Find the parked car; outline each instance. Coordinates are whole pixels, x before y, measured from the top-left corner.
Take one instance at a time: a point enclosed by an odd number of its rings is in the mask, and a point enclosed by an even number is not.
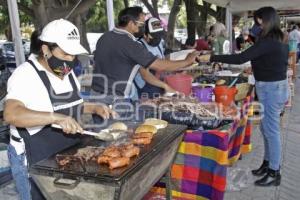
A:
[[[16,66],[15,55],[14,48],[14,44],[11,42],[2,42],[1,44],[0,42],[0,47],[1,59],[2,57],[1,62],[2,60],[1,65],[2,67],[15,68]]]
[[[15,53],[14,48],[14,44],[15,43],[6,41],[4,42],[0,42],[0,70],[4,68],[5,66],[11,69],[12,68],[16,68]],[[25,56],[26,60],[29,55],[30,51],[30,42],[26,40],[22,40]]]

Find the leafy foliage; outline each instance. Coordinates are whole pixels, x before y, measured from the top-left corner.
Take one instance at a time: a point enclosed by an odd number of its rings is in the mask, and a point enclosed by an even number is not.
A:
[[[0,34],[4,34],[7,29],[8,29],[10,22],[8,10],[7,4],[6,0],[2,1],[0,1]],[[31,24],[32,20],[31,16],[21,11],[19,13],[20,19],[20,23],[26,25]],[[31,4],[31,0],[21,0],[20,2],[21,4],[29,7]]]
[[[87,31],[90,32],[104,32],[108,30],[107,18],[106,9],[106,1],[101,0],[97,0],[96,5],[90,9],[89,13],[87,17],[88,18],[87,25]],[[120,11],[125,7],[123,0],[114,0],[114,11],[115,19],[117,19],[117,16]]]

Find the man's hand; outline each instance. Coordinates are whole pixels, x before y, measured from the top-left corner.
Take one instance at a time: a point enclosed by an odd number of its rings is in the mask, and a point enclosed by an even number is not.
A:
[[[206,62],[206,63],[210,62],[210,59],[211,55],[209,54],[205,54],[207,55],[201,55],[197,57],[198,61],[201,62]]]
[[[188,64],[186,65],[188,66],[193,64],[196,63],[196,58],[199,56],[200,52],[196,51],[192,51],[194,52],[189,53],[185,59],[185,62],[186,60]]]
[[[85,102],[84,105],[84,113],[95,114],[96,114],[103,118],[104,119],[108,119],[111,115],[114,119],[115,118],[119,115],[114,111],[110,109],[112,108],[108,108],[105,104],[101,104],[91,103]]]
[[[94,113],[100,116],[104,119],[106,119],[110,118],[111,115],[114,119],[118,117],[118,114],[114,111],[106,106],[102,105],[95,105],[94,112]]]
[[[244,72],[247,74],[252,74],[252,67],[249,67],[245,69]]]

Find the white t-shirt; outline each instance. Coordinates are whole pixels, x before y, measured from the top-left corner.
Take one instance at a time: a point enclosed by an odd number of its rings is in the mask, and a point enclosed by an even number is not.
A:
[[[300,31],[299,31],[296,29],[295,29],[289,33],[289,40],[296,40],[297,42],[298,45],[300,42]]]
[[[27,62],[25,62],[16,68],[16,69],[8,80],[6,100],[10,99],[14,99],[20,101],[24,104],[26,108],[37,111],[53,112],[53,108],[49,96],[48,92],[42,81],[33,67]],[[73,89],[67,74],[63,80],[59,78],[53,74],[47,71],[37,60],[35,55],[31,54],[29,58],[35,65],[39,71],[45,71],[50,81],[52,87],[56,94],[60,94],[72,91]],[[27,128],[30,135],[32,135],[40,131],[44,126],[36,126],[38,127]],[[11,125],[10,128],[10,133],[16,137],[20,137],[16,128]],[[17,146],[20,144],[11,140],[11,144],[16,148],[17,152],[21,153],[20,145],[18,149]],[[80,90],[80,85],[73,71],[71,71],[77,86]]]

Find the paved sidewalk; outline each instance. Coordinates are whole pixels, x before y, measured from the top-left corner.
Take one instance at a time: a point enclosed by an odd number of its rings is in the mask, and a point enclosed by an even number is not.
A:
[[[263,188],[254,186],[253,183],[257,178],[251,175],[250,170],[259,167],[262,161],[264,148],[263,143],[262,136],[257,125],[256,127],[255,125],[252,136],[253,151],[245,156],[233,167],[229,168],[228,173],[229,173],[235,170],[239,170],[243,172],[248,172],[248,177],[252,182],[248,181],[247,185],[238,191],[227,191],[225,194],[225,200],[295,200],[300,199],[300,127],[300,79],[295,83],[296,93],[293,99],[293,104],[292,108],[288,108],[282,121],[282,152],[283,150],[281,171],[282,175],[282,181],[280,187],[271,187]],[[228,175],[228,181],[232,180]]]

